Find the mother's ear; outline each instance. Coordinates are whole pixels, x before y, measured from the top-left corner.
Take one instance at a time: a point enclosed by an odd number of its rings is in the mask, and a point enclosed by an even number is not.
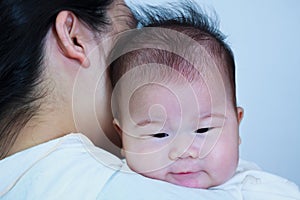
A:
[[[61,49],[63,54],[67,57],[71,59],[77,60],[83,67],[89,67],[90,64],[87,56],[86,47],[84,40],[87,36],[86,30],[85,32],[86,27],[80,21],[72,12],[68,11],[61,11],[57,16],[55,24],[55,28],[56,30],[58,43]]]

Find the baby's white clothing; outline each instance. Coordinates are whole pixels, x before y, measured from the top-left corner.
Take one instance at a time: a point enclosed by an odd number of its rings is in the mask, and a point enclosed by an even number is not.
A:
[[[89,199],[117,200],[125,199],[138,200],[142,199],[147,200],[159,199],[168,200],[186,199],[195,200],[208,200],[212,199],[229,200],[258,200],[262,199],[267,200],[300,200],[300,193],[298,187],[294,184],[282,178],[259,170],[253,164],[243,161],[240,162],[237,172],[234,177],[224,184],[207,190],[187,188],[178,186],[165,182],[146,178],[127,169],[120,159],[105,151],[93,145],[89,139],[81,134],[69,134],[65,136],[28,149],[8,157],[0,161],[0,199],[28,199],[32,200],[37,199]]]
[[[0,199],[11,199],[13,200],[22,199],[95,199],[107,181],[122,165],[118,158],[109,153],[94,146],[83,134],[69,134],[68,135],[31,148],[15,154],[0,161]],[[107,168],[103,163],[111,163]]]
[[[281,177],[263,171],[254,163],[243,160],[240,159],[235,175],[229,180],[225,183],[216,187],[213,187],[205,191],[214,191],[219,190],[226,191],[231,194],[234,199],[239,200],[290,200],[295,199],[300,200],[300,192],[298,186],[291,182]],[[121,170],[128,173],[136,173],[131,170],[127,164],[125,159],[122,160],[124,164]],[[223,197],[219,200],[227,199]]]

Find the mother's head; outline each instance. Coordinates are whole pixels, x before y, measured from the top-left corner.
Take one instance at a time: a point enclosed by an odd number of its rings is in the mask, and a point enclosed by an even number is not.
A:
[[[101,145],[106,142],[99,132],[111,132],[111,119],[109,102],[107,95],[110,91],[110,87],[106,82],[105,59],[113,42],[113,35],[133,25],[129,11],[121,1],[101,0],[87,0],[83,1],[77,0],[26,0],[22,1],[16,0],[1,0],[0,5],[0,78],[1,82],[0,91],[0,159],[27,148],[64,135],[73,132],[83,132],[97,145]]]

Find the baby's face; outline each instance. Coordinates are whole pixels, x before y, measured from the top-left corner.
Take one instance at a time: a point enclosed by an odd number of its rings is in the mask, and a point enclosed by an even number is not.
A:
[[[238,132],[238,121],[236,115],[236,110],[223,94],[224,93],[211,90],[218,90],[221,88],[212,88],[208,89],[205,85],[197,83],[180,85],[172,83],[164,85],[158,84],[145,85],[137,89],[131,96],[129,103],[129,110],[130,116],[126,116],[121,105],[119,124],[122,131],[123,150],[128,164],[131,169],[145,176],[183,186],[197,188],[207,188],[219,185],[231,178],[236,169],[238,158],[239,135]]]

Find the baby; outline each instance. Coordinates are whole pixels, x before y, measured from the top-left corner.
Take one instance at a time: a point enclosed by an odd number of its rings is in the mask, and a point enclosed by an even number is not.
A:
[[[243,117],[243,109],[236,104],[235,67],[233,54],[230,48],[224,41],[224,36],[216,27],[212,20],[203,14],[194,6],[188,6],[182,12],[172,13],[177,18],[167,19],[169,15],[168,11],[155,16],[149,13],[147,26],[130,32],[120,38],[112,57],[113,62],[110,67],[110,74],[113,88],[112,105],[114,119],[113,123],[122,139],[122,152],[130,169],[147,177],[169,182],[174,184],[188,187],[205,189],[221,185],[235,177],[243,170],[243,165],[238,168],[239,158],[239,125]],[[266,177],[258,175],[259,178]]]
[[[236,170],[238,159],[239,134],[238,127],[243,115],[243,109],[236,106],[234,64],[233,56],[230,49],[224,42],[221,33],[210,24],[208,19],[193,11],[188,18],[183,15],[174,20],[157,20],[148,25],[156,28],[144,28],[131,33],[123,41],[131,41],[121,45],[127,46],[122,51],[123,55],[111,65],[111,72],[114,91],[113,102],[114,124],[122,138],[123,152],[129,167],[133,170],[148,177],[165,181],[179,185],[197,188],[207,188],[219,185],[231,178]]]

